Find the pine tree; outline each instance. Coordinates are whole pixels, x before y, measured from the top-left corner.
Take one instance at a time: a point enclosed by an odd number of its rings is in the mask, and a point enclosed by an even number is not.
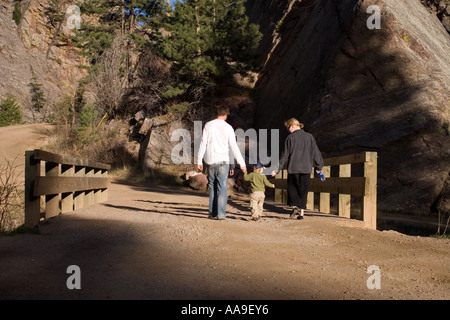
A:
[[[22,123],[22,113],[19,106],[16,102],[15,98],[11,94],[7,94],[5,98],[1,101],[0,106],[0,127],[16,124]]]
[[[88,58],[90,64],[94,66],[98,58],[106,49],[110,48],[116,36],[126,36],[139,42],[142,42],[142,38],[139,34],[141,25],[147,23],[150,18],[162,10],[163,0],[87,0],[80,4],[80,10],[84,18],[82,22],[80,30],[77,30],[72,38],[76,46],[80,48],[80,53]]]
[[[259,43],[261,36],[257,25],[248,23],[248,18],[245,14],[245,0],[236,1],[222,0],[187,0],[183,2],[176,2],[173,13],[163,18],[162,25],[167,34],[161,37],[161,53],[167,58],[173,61],[178,73],[188,81],[196,81],[208,84],[213,84],[215,79],[228,76],[237,72],[244,74],[252,68],[253,51]]]
[[[42,84],[38,83],[38,81],[36,77],[33,72],[32,79],[29,85],[30,89],[32,104],[34,111],[40,112],[44,107],[46,102],[46,99],[44,93],[42,89]]]

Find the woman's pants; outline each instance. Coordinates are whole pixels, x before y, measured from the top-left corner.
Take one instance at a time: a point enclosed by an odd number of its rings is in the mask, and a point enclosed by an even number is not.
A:
[[[288,205],[297,207],[301,209],[306,209],[307,200],[307,196],[309,191],[310,181],[310,174],[294,173],[296,174],[288,174],[287,183],[288,201]]]

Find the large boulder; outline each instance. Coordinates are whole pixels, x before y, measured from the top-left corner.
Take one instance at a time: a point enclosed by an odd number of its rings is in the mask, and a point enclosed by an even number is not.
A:
[[[172,133],[178,129],[185,129],[185,124],[180,121],[173,121],[168,118],[162,117],[146,118],[142,116],[143,118],[137,121],[140,125],[137,126],[140,135],[143,136],[139,153],[139,161],[142,169],[145,174],[149,173],[153,169],[159,168],[163,166],[174,164],[174,159],[172,159],[172,150],[181,141],[172,141]],[[134,127],[132,130],[136,130]]]

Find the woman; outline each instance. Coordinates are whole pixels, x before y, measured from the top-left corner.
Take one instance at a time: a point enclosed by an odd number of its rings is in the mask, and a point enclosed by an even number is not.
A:
[[[288,201],[288,205],[292,206],[291,219],[299,214],[298,219],[303,219],[304,211],[306,209],[307,195],[309,191],[310,181],[310,176],[313,165],[315,162],[315,169],[317,173],[321,172],[323,165],[323,159],[319,149],[313,136],[303,130],[304,125],[294,118],[285,121],[285,126],[290,133],[286,139],[284,148],[279,163],[279,168],[283,168],[285,164],[287,165],[288,177],[287,181]],[[277,172],[273,171],[271,176],[275,176]]]

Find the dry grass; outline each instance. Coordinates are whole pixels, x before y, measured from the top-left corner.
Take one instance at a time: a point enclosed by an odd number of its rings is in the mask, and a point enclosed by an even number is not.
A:
[[[62,125],[56,126],[53,132],[49,133],[48,143],[43,148],[47,151],[79,158],[86,158],[91,160],[109,164],[114,168],[120,168],[129,166],[133,166],[137,164],[137,145],[129,142],[127,137],[128,127],[125,123],[115,121],[108,124],[103,124],[97,128],[89,131],[86,131],[81,134],[69,125]]]
[[[8,161],[3,165],[0,164],[0,233],[7,233],[13,231],[23,224],[24,220],[24,190],[19,188],[22,184],[20,178],[19,180],[20,173],[17,173],[17,167],[14,159],[12,162]]]

